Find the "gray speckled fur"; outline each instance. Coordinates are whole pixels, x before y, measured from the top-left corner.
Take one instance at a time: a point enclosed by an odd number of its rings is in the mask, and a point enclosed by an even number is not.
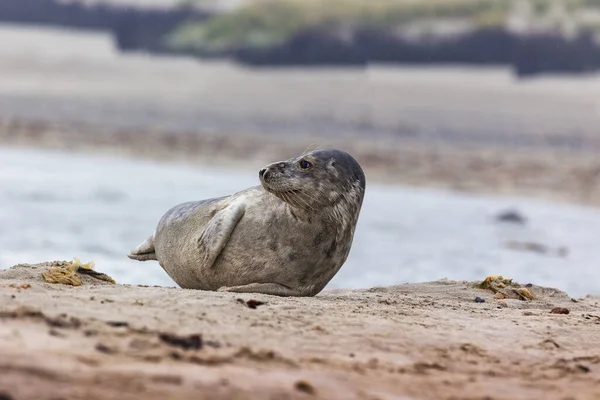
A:
[[[262,186],[252,187],[229,196],[180,204],[167,211],[160,221],[155,233],[129,254],[130,258],[142,261],[156,260],[175,282],[183,288],[240,292],[255,292],[284,296],[313,296],[320,292],[344,264],[350,250],[365,191],[365,176],[359,164],[347,153],[337,150],[317,150],[288,160],[270,164],[259,173]],[[312,165],[304,170],[299,161],[308,161]]]

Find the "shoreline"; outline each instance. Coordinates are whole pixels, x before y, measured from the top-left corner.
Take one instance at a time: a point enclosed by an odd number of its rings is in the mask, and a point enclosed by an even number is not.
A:
[[[599,297],[573,299],[559,290],[526,285],[534,299],[495,298],[494,292],[476,287],[480,282],[440,281],[357,290],[326,290],[312,298],[285,298],[256,294],[237,294],[186,290],[174,288],[114,285],[88,277],[77,287],[44,283],[39,274],[52,263],[20,266],[0,272],[0,351],[4,356],[0,362],[0,392],[10,399],[48,399],[66,396],[70,399],[140,398],[219,399],[231,398],[348,399],[528,399],[532,398],[565,399],[577,392],[577,399],[596,398],[600,380]],[[485,302],[474,302],[478,296]]]
[[[511,152],[502,148],[471,146],[467,148],[456,145],[417,141],[358,138],[353,139],[328,137],[316,142],[314,137],[294,138],[289,135],[276,136],[261,134],[213,134],[193,132],[183,133],[164,130],[114,129],[79,123],[52,123],[36,120],[0,120],[0,138],[3,147],[47,149],[97,154],[157,162],[225,166],[235,169],[246,168],[251,163],[258,166],[301,153],[306,150],[321,147],[338,147],[354,155],[368,174],[369,181],[383,184],[440,189],[484,195],[505,195],[535,198],[557,202],[596,207],[600,206],[600,162],[592,152],[568,152],[540,149],[530,152]]]

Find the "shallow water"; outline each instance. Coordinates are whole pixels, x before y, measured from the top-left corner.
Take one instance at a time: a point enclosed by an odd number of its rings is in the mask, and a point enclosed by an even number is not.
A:
[[[523,283],[531,282],[561,288],[573,296],[600,293],[600,245],[600,210],[523,199],[482,197],[432,190],[379,186],[369,183],[352,250],[346,263],[327,287],[359,288],[439,279],[474,280],[493,274],[504,274]],[[184,201],[226,195],[258,183],[256,172],[260,166],[249,166],[245,172],[196,166],[164,164],[68,153],[0,148],[0,269],[16,264],[77,257],[84,261],[95,260],[97,270],[111,274],[119,283],[175,285],[155,262],[140,263],[127,258],[126,254],[153,232],[160,216],[170,207]],[[569,250],[567,257],[511,250],[504,247],[507,240],[532,241],[555,247],[566,246]],[[519,226],[496,223],[493,217],[497,212],[513,207],[518,208],[530,219],[527,225]]]

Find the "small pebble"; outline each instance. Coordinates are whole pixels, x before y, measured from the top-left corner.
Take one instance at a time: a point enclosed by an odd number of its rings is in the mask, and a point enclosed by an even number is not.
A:
[[[295,388],[299,391],[303,392],[307,394],[314,395],[316,391],[314,387],[308,382],[304,380],[300,380],[295,383]]]
[[[485,301],[486,300],[478,296],[476,297],[475,297],[474,301],[477,303],[484,303]]]
[[[106,324],[112,327],[128,327],[129,325],[129,323],[124,321],[107,321]]]
[[[185,350],[197,350],[202,349],[204,344],[202,338],[201,334],[193,334],[181,336],[172,333],[166,332],[164,333],[159,333],[158,337],[164,343],[175,347],[179,347]]]
[[[589,373],[590,372],[590,368],[584,365],[580,364],[579,364],[575,367],[580,371],[585,373]]]
[[[256,309],[258,306],[263,305],[266,303],[252,299],[245,301],[243,299],[239,298],[235,300],[241,304],[245,304],[248,308],[252,309]]]
[[[557,314],[569,314],[570,310],[568,308],[558,307],[554,307],[550,312],[550,313]]]
[[[256,309],[259,306],[265,304],[264,302],[255,300],[253,299],[251,299],[246,302],[248,308],[252,309]]]
[[[102,343],[98,343],[95,347],[96,350],[103,353],[108,354],[114,354],[117,352],[116,349],[113,348],[106,345]]]

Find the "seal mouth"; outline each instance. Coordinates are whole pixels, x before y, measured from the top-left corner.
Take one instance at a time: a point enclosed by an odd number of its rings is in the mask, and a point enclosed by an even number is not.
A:
[[[275,195],[287,196],[290,195],[297,195],[303,191],[298,189],[290,190],[281,190],[269,189],[267,190]]]
[[[263,180],[263,186],[268,192],[278,195],[276,194],[285,195],[296,195],[302,192],[302,190],[300,189],[296,189],[282,188],[277,186],[279,185],[273,185],[276,187],[274,187],[267,182]]]

